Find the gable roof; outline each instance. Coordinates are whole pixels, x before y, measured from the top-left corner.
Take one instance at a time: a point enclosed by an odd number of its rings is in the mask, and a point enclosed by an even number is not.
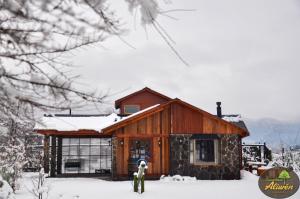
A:
[[[116,109],[120,108],[120,103],[125,100],[129,98],[137,95],[141,93],[146,92],[150,93],[165,99],[169,101],[170,100],[171,100],[173,99],[169,97],[162,94],[151,89],[147,87],[144,88],[140,90],[130,94],[115,101],[115,107]]]
[[[241,130],[243,132],[242,137],[248,136],[249,134],[250,133],[240,126],[222,119],[201,109],[181,100],[177,98],[174,99],[169,101],[163,104],[159,105],[156,106],[150,109],[146,110],[142,112],[138,112],[134,115],[130,117],[116,123],[101,130],[102,133],[108,133],[112,131],[125,126],[136,121],[144,118],[148,116],[156,113],[161,111],[167,106],[176,103],[180,104],[193,110],[199,112],[208,117],[216,120],[224,124],[233,125],[237,128]]]
[[[146,87],[146,88],[124,97],[116,101],[116,103],[134,95],[136,95],[142,92],[150,92],[155,94],[168,100],[168,101],[162,104],[157,104],[153,106],[149,107],[131,115],[126,117],[122,117],[115,114],[107,115],[93,115],[89,117],[83,117],[82,115],[74,117],[68,117],[64,115],[57,115],[53,117],[43,117],[46,118],[46,126],[41,125],[37,124],[35,129],[41,132],[45,130],[52,130],[64,132],[71,131],[75,131],[88,130],[103,133],[109,135],[115,130],[142,119],[148,116],[164,110],[167,106],[171,106],[173,104],[179,104],[192,110],[200,113],[204,116],[211,119],[223,124],[234,126],[240,133],[242,137],[248,136],[249,132],[245,124],[242,120],[237,120],[239,115],[223,115],[223,118],[220,118],[201,109],[179,99],[178,98],[172,99]]]
[[[230,122],[226,120],[222,119],[217,116],[203,110],[188,103],[181,100],[177,98],[176,98],[178,103],[179,103],[192,109],[199,112],[203,113],[204,115],[219,121],[220,122],[224,124],[228,124],[233,125],[241,130],[245,132],[243,136],[247,136],[249,135],[249,131],[247,129],[243,128],[242,127],[241,125],[237,125],[238,122],[234,123],[235,122]]]

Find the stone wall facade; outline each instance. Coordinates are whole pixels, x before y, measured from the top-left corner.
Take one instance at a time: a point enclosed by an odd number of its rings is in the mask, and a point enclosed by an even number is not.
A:
[[[173,175],[194,176],[198,179],[207,179],[211,180],[224,179],[229,180],[236,179],[240,179],[241,149],[241,139],[239,135],[218,135],[219,145],[219,163],[214,165],[196,165],[190,162],[190,143],[192,140],[191,138],[192,134],[182,134],[178,135],[170,135],[170,156],[171,163],[170,170],[170,174]]]

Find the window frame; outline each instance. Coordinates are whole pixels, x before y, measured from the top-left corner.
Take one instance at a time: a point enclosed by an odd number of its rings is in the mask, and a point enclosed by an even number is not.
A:
[[[124,114],[133,114],[141,110],[141,106],[136,104],[128,104],[123,106],[123,110]],[[138,111],[132,113],[128,112],[126,112],[126,107],[137,107],[138,109]]]
[[[133,138],[129,138],[129,160],[131,157],[130,158],[131,154],[131,146],[132,142],[140,141],[144,141],[149,142],[149,149],[150,155],[146,161],[149,162],[153,162],[153,140],[149,138],[143,138],[135,137],[131,137]]]
[[[209,138],[209,139],[204,138],[202,139],[194,139],[190,140],[190,164],[197,165],[219,165],[221,161],[219,160],[221,160],[220,155],[221,157],[220,148],[220,140],[218,139]],[[197,154],[196,143],[197,141],[201,141],[204,140],[212,140],[214,145],[214,161],[197,161]]]
[[[62,148],[64,149],[64,153],[62,150],[61,160],[62,174],[69,174],[73,173],[80,174],[103,174],[101,173],[97,173],[96,169],[101,170],[109,170],[110,174],[112,171],[112,139],[107,137],[63,137],[62,140]],[[64,165],[70,161],[67,160],[78,160],[83,164],[88,164],[88,169],[84,169],[81,164],[81,167],[68,168]],[[99,154],[93,155],[91,149],[96,146],[99,150]],[[75,155],[71,154],[71,147],[76,147],[79,154]],[[81,154],[82,147],[88,147],[88,154]],[[99,165],[97,162],[97,167],[93,166],[92,160],[99,160]],[[85,158],[87,158],[85,163],[82,160]],[[71,143],[72,138],[75,143]]]

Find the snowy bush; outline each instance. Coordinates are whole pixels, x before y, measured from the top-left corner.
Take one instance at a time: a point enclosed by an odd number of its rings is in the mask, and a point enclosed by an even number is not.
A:
[[[297,172],[295,173],[300,173],[300,151],[297,151],[287,150],[282,154],[273,154],[273,161],[269,164],[272,166],[278,166],[282,167],[293,168],[293,171]]]
[[[10,185],[14,191],[18,189],[19,188],[18,179],[21,178],[23,165],[26,163],[24,155],[25,153],[24,146],[20,145],[15,146],[11,144],[9,144],[5,146],[1,146],[0,151],[0,157],[1,161],[0,166],[1,166],[0,171],[1,176],[2,175],[3,179],[7,181]]]
[[[13,190],[8,183],[4,180],[3,179],[0,174],[0,199],[12,199],[16,198],[14,196]]]
[[[14,191],[19,188],[18,181],[20,177],[21,179],[23,166],[26,164],[25,151],[24,143],[23,141],[27,131],[27,129],[22,126],[18,125],[14,120],[11,120],[9,124],[8,131],[4,133],[2,132],[0,141],[0,174],[6,182],[7,181]]]
[[[44,199],[48,197],[49,187],[51,186],[47,183],[46,179],[46,175],[43,168],[42,167],[37,178],[32,177],[33,189],[31,191],[35,198],[40,199]]]
[[[162,175],[160,178],[160,181],[167,182],[179,181],[184,182],[190,182],[197,181],[196,177],[184,176],[178,175],[170,176],[166,176]]]

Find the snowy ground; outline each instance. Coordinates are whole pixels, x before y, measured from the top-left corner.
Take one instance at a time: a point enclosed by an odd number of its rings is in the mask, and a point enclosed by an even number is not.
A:
[[[154,199],[164,199],[168,198],[177,199],[190,198],[221,199],[258,199],[269,198],[259,191],[258,182],[258,177],[246,171],[242,171],[242,180],[232,180],[228,181],[224,180],[217,180],[213,181],[209,180],[198,180],[188,177],[183,181],[174,181],[174,179],[178,180],[182,177],[174,178],[167,178],[157,181],[146,181],[145,188],[146,186],[145,193],[141,194],[134,193],[131,181],[121,181],[113,182],[90,178],[51,178],[47,179],[50,185],[50,190],[48,199],[101,199],[99,198],[112,199],[128,198],[132,199],[137,198]],[[35,197],[28,191],[32,188],[31,177],[38,174],[27,174],[24,175],[22,188],[16,194],[16,199],[32,199]],[[300,191],[298,191],[292,198],[300,198]]]

